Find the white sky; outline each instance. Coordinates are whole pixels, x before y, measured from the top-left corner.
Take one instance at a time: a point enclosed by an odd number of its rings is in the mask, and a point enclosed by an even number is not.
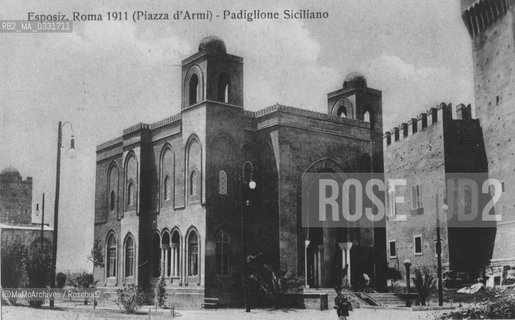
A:
[[[474,104],[470,39],[461,20],[459,1],[440,0],[426,1],[401,0],[263,1],[258,5],[250,1],[218,1],[221,5],[208,4],[204,1],[116,1],[62,1],[31,1],[3,3],[0,19],[23,20],[29,11],[40,13],[105,13],[109,11],[128,11],[141,10],[172,13],[176,10],[211,10],[215,15],[223,10],[256,9],[267,10],[306,9],[330,12],[327,20],[304,21],[296,20],[270,22],[220,21],[87,22],[75,23],[73,34],[1,34],[0,67],[0,169],[13,164],[23,175],[34,177],[34,205],[46,193],[46,221],[52,220],[55,179],[55,165],[57,122],[67,120],[73,123],[78,153],[74,160],[63,156],[62,169],[58,269],[71,271],[91,268],[86,259],[92,244],[93,232],[95,169],[95,146],[120,135],[123,129],[139,122],[153,122],[177,113],[180,109],[180,61],[196,52],[200,40],[209,33],[223,38],[229,53],[244,57],[245,108],[255,110],[279,103],[326,113],[326,93],[340,88],[346,74],[357,70],[365,75],[370,87],[383,91],[384,129],[388,129],[441,102]],[[65,143],[69,141],[70,131],[67,127],[64,132]]]

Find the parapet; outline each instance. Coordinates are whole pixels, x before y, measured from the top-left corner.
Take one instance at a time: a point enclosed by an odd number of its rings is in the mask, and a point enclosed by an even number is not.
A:
[[[453,113],[452,104],[443,103],[431,108],[427,111],[422,113],[416,118],[412,118],[408,121],[404,122],[388,131],[385,132],[383,138],[385,141],[385,146],[388,146],[392,144],[424,130],[440,122],[448,120],[458,120],[467,121],[472,120],[472,108],[470,104],[468,105],[460,104],[456,106],[456,113]]]

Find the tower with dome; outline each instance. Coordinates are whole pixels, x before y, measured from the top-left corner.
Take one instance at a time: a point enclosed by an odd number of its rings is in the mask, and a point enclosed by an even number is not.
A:
[[[30,224],[32,219],[32,177],[27,177],[24,181],[16,168],[9,166],[1,171],[0,176],[0,222],[10,224]]]
[[[276,272],[290,271],[305,279],[304,290],[329,290],[342,283],[343,260],[347,257],[349,279],[356,286],[363,272],[370,276],[372,286],[381,291],[386,287],[386,251],[384,222],[353,229],[305,228],[301,221],[301,180],[305,173],[328,172],[383,172],[382,115],[381,92],[368,87],[364,76],[354,73],[346,77],[342,88],[328,94],[328,113],[323,113],[277,104],[253,112],[244,108],[244,85],[243,58],[230,54],[223,40],[215,36],[208,36],[201,40],[197,51],[182,61],[180,112],[155,123],[140,123],[127,128],[111,140],[97,146],[95,206],[95,241],[101,246],[105,263],[95,265],[94,273],[101,290],[114,292],[118,288],[131,284],[154,289],[160,277],[164,277],[167,291],[176,307],[200,307],[207,298],[216,298],[221,306],[237,306],[243,304],[242,274],[245,253],[259,256]]]

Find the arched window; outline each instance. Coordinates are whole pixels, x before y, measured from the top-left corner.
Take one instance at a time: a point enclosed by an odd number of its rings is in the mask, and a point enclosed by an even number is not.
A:
[[[337,116],[343,118],[347,118],[347,111],[346,107],[342,106],[337,110]]]
[[[170,275],[171,268],[170,264],[171,260],[170,254],[171,252],[170,241],[170,235],[168,231],[165,231],[162,235],[161,245],[162,251],[162,256],[163,260],[162,262],[163,266],[163,270],[162,273],[167,277],[171,276]]]
[[[130,182],[127,188],[127,205],[131,206],[132,205],[134,204],[134,183],[132,182]]]
[[[222,171],[219,172],[219,194],[223,195],[227,195],[227,176],[226,172],[222,170]]]
[[[170,199],[171,197],[170,179],[170,177],[168,176],[166,176],[163,183],[163,193],[165,201]]]
[[[190,276],[194,276],[198,275],[198,254],[199,256],[198,248],[199,250],[198,243],[198,237],[196,231],[191,231],[188,238],[188,275]]]
[[[134,242],[132,236],[129,235],[126,240],[125,247],[125,277],[130,277],[134,276]]]
[[[116,277],[117,255],[117,249],[115,235],[111,234],[108,239],[107,244],[107,254],[108,258],[107,265],[107,277]]]
[[[230,81],[229,75],[227,73],[223,73],[219,75],[218,84],[218,101],[224,102],[225,103],[229,103],[229,99]]]
[[[190,196],[196,196],[197,194],[198,180],[197,173],[195,170],[191,172],[190,177],[190,184],[189,182],[190,190]]]
[[[116,200],[115,191],[113,190],[111,190],[110,195],[110,211],[114,211],[115,209]]]
[[[189,86],[189,99],[190,105],[196,104],[198,102],[199,98],[199,79],[197,75],[193,74],[190,79]]]
[[[220,231],[217,235],[215,239],[216,245],[216,263],[217,273],[220,274],[226,275],[230,273],[230,239],[228,234],[224,231]]]
[[[363,121],[368,122],[370,122],[370,115],[369,111],[365,111],[363,115]]]
[[[180,235],[178,230],[176,230],[172,233],[171,244],[171,276],[174,277],[179,277],[180,267]]]
[[[155,277],[159,277],[161,274],[161,254],[160,239],[159,234],[155,233],[154,233],[152,241],[152,275]]]

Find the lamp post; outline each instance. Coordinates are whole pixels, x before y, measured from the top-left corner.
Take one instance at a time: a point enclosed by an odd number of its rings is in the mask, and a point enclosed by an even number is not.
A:
[[[437,264],[438,291],[438,300],[439,306],[443,306],[443,293],[442,272],[442,256],[441,258],[442,252],[441,241],[440,214],[439,207],[440,209],[439,200],[439,193],[436,193],[435,197],[436,203],[436,238],[437,236],[436,242]],[[442,211],[446,212],[448,208],[444,200],[444,204],[442,206]]]
[[[243,269],[244,279],[243,283],[244,297],[244,303],[246,312],[250,312],[250,305],[248,291],[248,282],[249,274],[248,276],[247,257],[248,254],[247,249],[246,228],[247,220],[247,207],[249,207],[251,203],[250,199],[248,199],[249,193],[245,191],[250,191],[255,189],[257,185],[253,178],[253,166],[250,161],[246,161],[242,167],[242,176],[241,180],[242,184],[242,213],[241,217],[242,223],[242,228],[243,256]],[[248,165],[250,167],[249,178],[246,182],[245,175],[245,170]]]
[[[57,252],[58,228],[58,214],[59,204],[60,182],[60,175],[61,149],[63,148],[62,139],[62,131],[65,125],[69,125],[72,133],[71,135],[69,155],[72,159],[75,155],[75,144],[73,132],[73,127],[71,123],[67,121],[63,123],[59,120],[58,126],[57,149],[56,172],[56,185],[55,190],[54,213],[54,226],[53,235],[52,258],[52,262],[50,280],[51,288],[55,288]],[[50,307],[53,308],[54,306],[54,301],[52,298],[50,301]]]
[[[410,274],[411,260],[407,259],[403,261],[406,271],[406,283],[407,297],[406,306],[409,307],[411,306],[411,301],[409,296],[410,288]]]

